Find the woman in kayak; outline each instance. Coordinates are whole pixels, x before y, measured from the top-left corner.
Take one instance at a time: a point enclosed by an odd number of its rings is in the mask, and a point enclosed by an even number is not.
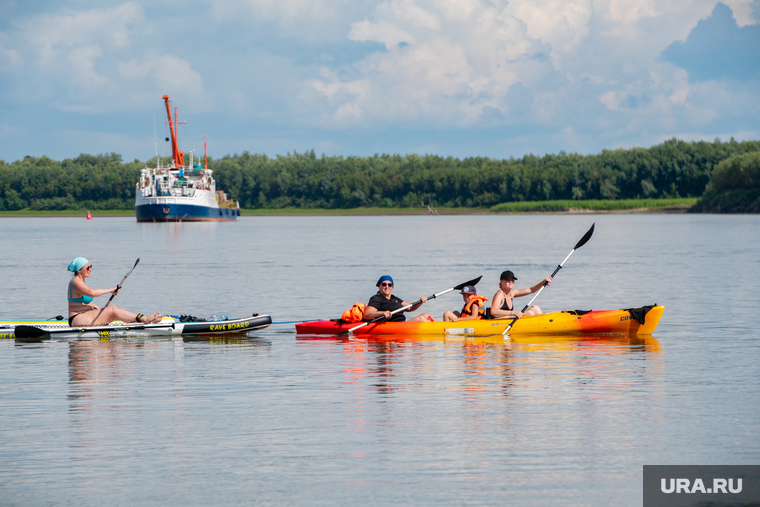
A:
[[[545,283],[550,285],[552,280],[550,276],[529,288],[517,290],[514,289],[514,284],[517,279],[511,270],[507,270],[501,273],[499,285],[500,290],[494,295],[490,312],[491,318],[521,317],[524,316],[541,314],[542,312],[538,306],[530,306],[524,313],[514,309],[514,303],[513,298],[525,296],[537,292]]]
[[[485,302],[489,298],[477,296],[477,292],[475,287],[471,285],[467,285],[462,288],[460,293],[463,297],[464,305],[461,312],[451,311],[444,312],[443,319],[444,322],[453,322],[465,320],[479,320],[483,319],[485,312]]]
[[[87,286],[85,279],[91,276],[92,265],[86,258],[78,257],[68,265],[68,270],[75,274],[69,284],[67,294],[69,317],[69,327],[105,325],[115,320],[120,320],[126,323],[137,322],[145,324],[160,322],[162,317],[158,312],[151,316],[133,313],[115,306],[110,306],[101,309],[91,301],[96,297],[109,294],[117,295],[118,287],[110,289],[92,289]]]
[[[389,276],[385,275],[380,278],[376,285],[379,289],[377,293],[370,298],[364,313],[364,320],[370,320],[384,315],[388,321],[395,322],[404,322],[406,319],[402,311],[391,315],[393,311],[411,304],[391,294],[393,287],[393,279]],[[434,322],[433,318],[429,313],[425,313],[410,319],[409,322]],[[420,297],[421,302],[404,311],[409,312],[415,311],[428,299],[425,297]]]

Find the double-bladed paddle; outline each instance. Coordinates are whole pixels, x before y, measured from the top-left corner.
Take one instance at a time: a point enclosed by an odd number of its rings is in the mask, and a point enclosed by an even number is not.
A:
[[[465,282],[441,292],[433,295],[427,298],[429,300],[434,299],[442,295],[455,290],[460,290],[468,285],[476,285],[482,277],[482,275],[475,279]],[[365,322],[341,333],[340,335],[352,334],[356,330],[369,324],[377,322],[386,318],[384,315]],[[404,311],[423,302],[420,300],[391,312],[391,315]]]
[[[557,274],[564,264],[575,251],[588,242],[592,235],[595,227],[595,222],[586,233],[578,242],[568,255],[557,267],[551,275],[552,279]],[[538,291],[530,301],[522,310],[522,313],[526,311],[548,283],[549,282],[544,282],[543,286]],[[516,315],[502,333],[505,336],[519,317]]]
[[[129,273],[128,271],[122,280],[117,286],[117,292],[120,290],[123,284],[127,278],[132,272],[140,261],[139,257],[135,263],[132,269],[130,269]],[[115,296],[115,294],[112,294],[105,306],[102,308],[105,309],[109,305]]]

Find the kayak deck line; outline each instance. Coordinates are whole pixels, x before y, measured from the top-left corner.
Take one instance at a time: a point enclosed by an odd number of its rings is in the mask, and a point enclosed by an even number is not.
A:
[[[509,331],[509,335],[548,335],[581,334],[587,335],[606,334],[651,335],[658,324],[665,306],[649,305],[637,308],[613,310],[575,310],[549,313],[523,317],[517,320]],[[405,334],[410,335],[467,335],[488,336],[502,333],[512,322],[512,318],[503,319],[448,322],[379,322],[364,326],[356,330],[357,335]],[[296,334],[329,335],[336,335],[347,332],[359,324],[335,320],[321,320],[296,324]]]

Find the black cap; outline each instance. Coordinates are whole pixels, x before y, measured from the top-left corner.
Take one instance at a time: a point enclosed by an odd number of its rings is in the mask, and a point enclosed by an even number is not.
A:
[[[506,270],[501,273],[500,280],[507,280],[512,279],[517,280],[517,278],[511,270]]]

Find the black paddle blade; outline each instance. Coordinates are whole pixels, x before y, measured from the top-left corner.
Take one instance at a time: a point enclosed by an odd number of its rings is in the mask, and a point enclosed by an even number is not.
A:
[[[460,290],[464,288],[465,286],[469,285],[474,286],[481,280],[482,276],[482,275],[475,279],[468,281],[454,287],[452,288],[455,290]]]
[[[138,258],[135,263],[133,267],[125,276],[125,277],[130,275],[131,273],[136,267],[140,261],[140,259]]]
[[[595,222],[587,232],[576,245],[575,244],[574,250],[579,248],[589,241],[589,240],[593,234],[595,226]]]
[[[23,339],[34,339],[39,338],[47,334],[47,331],[37,327],[33,326],[20,325],[15,327],[14,334],[16,338]]]

